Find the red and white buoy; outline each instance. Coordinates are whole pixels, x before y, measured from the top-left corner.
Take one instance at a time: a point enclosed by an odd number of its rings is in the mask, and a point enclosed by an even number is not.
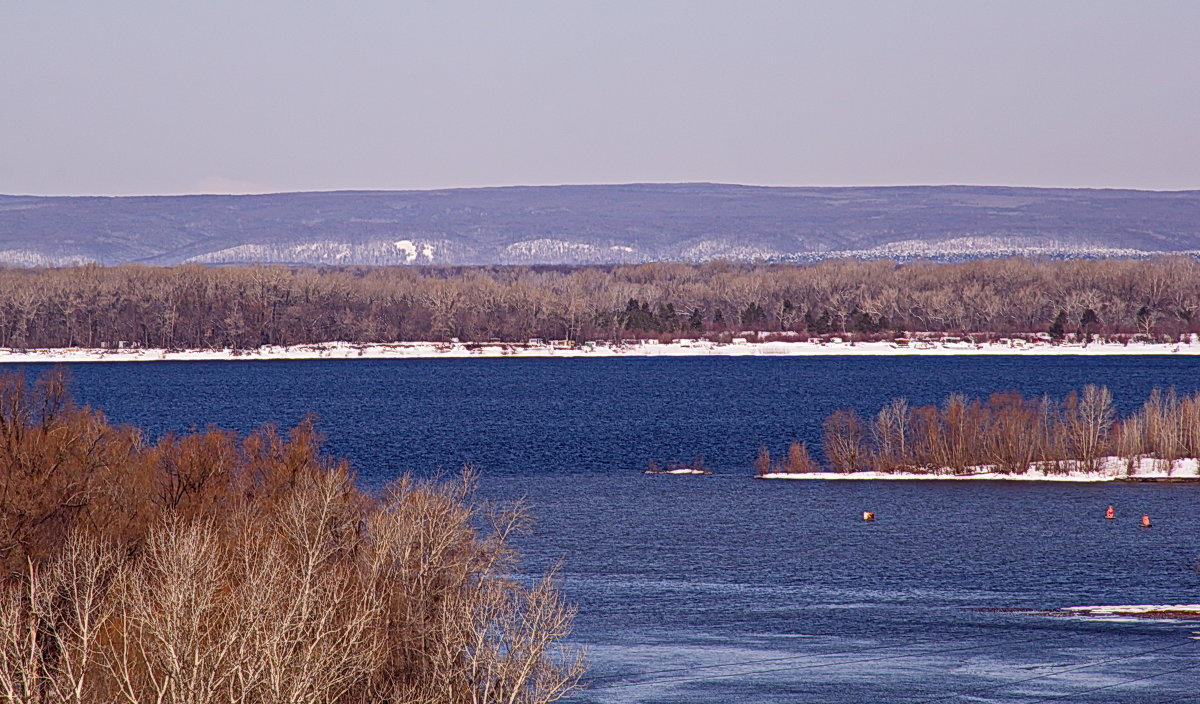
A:
[[[1105,517],[1106,519],[1110,520],[1114,519],[1114,508],[1112,505],[1108,505]]]
[[[1143,514],[1142,519],[1142,527],[1147,528],[1151,527],[1151,523],[1148,514]]]
[[[869,522],[875,520],[875,516],[874,512],[868,511],[863,511],[863,520]]]

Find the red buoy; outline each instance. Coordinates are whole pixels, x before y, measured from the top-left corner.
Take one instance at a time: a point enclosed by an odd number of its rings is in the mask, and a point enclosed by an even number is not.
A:
[[[1114,519],[1114,507],[1111,505],[1109,505],[1106,512],[1105,518],[1110,520]]]
[[[1142,519],[1142,527],[1147,528],[1151,527],[1151,523],[1148,514],[1143,514]]]

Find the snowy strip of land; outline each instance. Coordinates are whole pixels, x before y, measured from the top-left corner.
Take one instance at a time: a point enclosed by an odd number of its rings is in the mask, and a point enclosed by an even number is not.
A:
[[[649,469],[644,471],[644,474],[694,475],[709,475],[713,473],[709,470],[687,467],[658,470]]]
[[[1200,619],[1200,604],[1186,604],[1156,605],[1140,604],[1142,605],[1107,605],[1067,607],[1060,610],[1070,615],[1106,618],[1165,619],[1195,620]]]
[[[794,473],[777,472],[760,475],[764,479],[805,480],[923,480],[960,481],[983,480],[1061,482],[1082,482],[1200,480],[1200,461],[1192,458],[1176,460],[1170,463],[1152,458],[1142,458],[1132,463],[1120,457],[1107,457],[1100,460],[1097,471],[1088,471],[1071,463],[1066,464],[1062,470],[1032,466],[1026,472],[1017,474],[997,472],[991,467],[970,468],[968,472],[955,474],[948,471],[938,473],[922,472],[879,472],[869,471],[845,473],[828,472]]]
[[[1068,355],[1200,355],[1200,341],[1193,337],[1185,342],[1166,344],[1139,342],[1122,343],[1057,344],[1013,340],[981,344],[962,342],[925,342],[902,344],[883,342],[744,342],[722,343],[686,340],[663,344],[653,341],[628,342],[617,344],[518,344],[492,343],[476,344],[417,342],[366,344],[339,342],[290,346],[265,346],[254,350],[208,349],[172,350],[140,348],[72,348],[28,349],[0,348],[0,362],[74,362],[348,359],[500,358],[574,358],[708,356],[912,356],[1009,355],[1055,356]]]

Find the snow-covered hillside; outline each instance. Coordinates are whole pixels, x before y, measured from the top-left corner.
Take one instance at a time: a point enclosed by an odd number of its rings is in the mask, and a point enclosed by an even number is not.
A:
[[[269,262],[340,265],[602,264],[673,260],[681,261],[734,260],[807,261],[839,257],[960,259],[1020,255],[1060,257],[1132,257],[1200,251],[1200,191],[1170,192],[943,186],[874,188],[775,188],[712,184],[637,184],[619,185],[491,188],[432,191],[298,193],[237,196],[89,197],[0,196],[0,265],[55,266],[76,262],[173,264]]]

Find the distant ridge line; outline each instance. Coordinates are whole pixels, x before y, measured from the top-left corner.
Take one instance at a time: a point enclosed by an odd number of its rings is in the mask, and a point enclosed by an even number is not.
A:
[[[406,189],[373,188],[361,189],[356,188],[270,191],[247,193],[227,193],[211,192],[160,194],[153,193],[133,194],[0,194],[0,198],[45,199],[150,199],[212,197],[248,198],[278,196],[331,195],[339,194],[368,195],[454,193],[509,190],[601,188],[709,187],[790,191],[904,190],[915,189],[973,189],[1057,192],[1133,193],[1154,194],[1200,194],[1200,189],[1148,189],[1124,187],[1029,186],[1013,185],[950,183],[940,184],[899,184],[796,186],[704,181],[688,181],[640,182],[589,184],[582,183],[546,184],[519,184]]]
[[[765,261],[813,261],[837,256],[949,260],[1020,255],[1067,257],[1139,257],[1200,252],[1200,191],[947,185],[836,186],[809,187],[700,183],[632,183],[601,185],[507,186],[422,190],[354,190],[232,195],[216,194],[113,196],[0,196],[0,263],[21,266],[58,266],[81,262],[162,264],[266,262],[337,265],[439,264],[450,265],[503,264],[574,265],[723,259]]]

